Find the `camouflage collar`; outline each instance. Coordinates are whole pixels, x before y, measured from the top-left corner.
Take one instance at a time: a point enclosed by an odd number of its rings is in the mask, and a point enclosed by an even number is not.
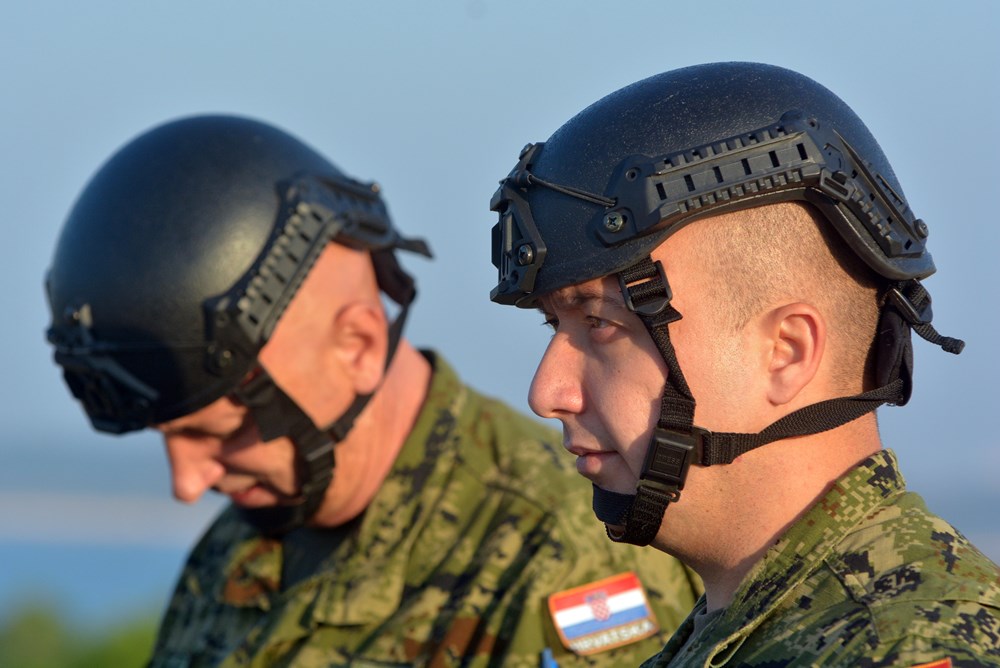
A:
[[[747,575],[729,607],[715,622],[712,636],[726,638],[712,650],[713,662],[733,654],[743,642],[792,591],[830,555],[849,532],[891,498],[905,492],[905,484],[893,450],[881,450],[863,461],[834,483],[833,487],[770,548],[761,560]]]
[[[403,596],[409,568],[413,567],[414,543],[432,515],[430,511],[445,479],[455,464],[456,456],[452,435],[466,392],[454,370],[442,359],[432,353],[425,353],[435,370],[424,405],[385,482],[365,513],[354,540],[345,542],[318,575],[300,584],[316,599],[310,614],[318,624],[344,625],[367,624],[384,620],[398,609]]]

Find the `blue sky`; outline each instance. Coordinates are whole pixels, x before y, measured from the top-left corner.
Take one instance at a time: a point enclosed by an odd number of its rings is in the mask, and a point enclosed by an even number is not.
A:
[[[836,3],[756,4],[712,1],[454,0],[435,3],[229,0],[76,3],[35,0],[7,5],[0,23],[0,179],[8,252],[0,266],[5,316],[0,353],[7,381],[0,416],[6,437],[0,452],[0,543],[63,545],[69,550],[161,541],[181,551],[214,506],[168,510],[165,465],[151,434],[118,438],[92,435],[81,412],[65,391],[43,338],[48,321],[41,284],[62,221],[87,179],[118,146],[151,126],[178,116],[209,112],[237,113],[266,120],[302,137],[355,177],[380,181],[396,223],[408,234],[427,237],[436,252],[436,261],[406,260],[421,288],[408,329],[412,341],[444,351],[467,381],[524,409],[529,378],[548,338],[538,314],[493,306],[487,298],[496,276],[489,260],[490,196],[526,142],[543,140],[581,108],[623,85],[665,70],[712,60],[757,60],[797,69],[836,91],[867,122],[891,160],[915,212],[931,225],[929,244],[940,272],[928,281],[941,333],[966,338],[967,351],[956,359],[919,340],[916,344],[916,390],[908,407],[881,411],[883,440],[898,452],[909,481],[935,508],[1000,560],[1000,529],[993,513],[1000,503],[996,396],[998,310],[989,301],[989,271],[997,265],[1000,231],[995,222],[994,136],[1000,108],[999,2],[847,1]],[[125,500],[137,512],[120,516],[108,508]],[[151,517],[172,527],[168,532],[149,531]],[[169,582],[170,568],[155,576]]]

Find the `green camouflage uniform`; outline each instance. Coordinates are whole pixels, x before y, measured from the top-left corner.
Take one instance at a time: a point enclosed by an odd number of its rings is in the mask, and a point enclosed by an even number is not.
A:
[[[694,616],[706,609],[704,597],[661,652],[643,664],[643,668],[669,666],[918,666],[1000,666],[1000,570],[949,524],[930,513],[918,495],[907,492],[892,451],[880,451],[849,472],[773,546],[743,581],[730,606],[705,624],[698,635],[691,638]]]
[[[342,528],[326,531],[328,548],[310,572],[290,586],[282,586],[283,563],[289,552],[281,542],[260,537],[231,507],[219,517],[190,555],[163,620],[151,666],[539,666],[543,649],[550,647],[560,667],[585,665],[634,666],[661,647],[701,594],[700,582],[676,561],[651,550],[624,548],[608,541],[590,508],[591,489],[577,475],[556,434],[503,405],[464,387],[447,363],[428,354],[436,369],[425,405],[388,478],[362,518]],[[562,651],[545,603],[548,595],[631,569],[639,574],[662,631],[646,640],[585,658]]]

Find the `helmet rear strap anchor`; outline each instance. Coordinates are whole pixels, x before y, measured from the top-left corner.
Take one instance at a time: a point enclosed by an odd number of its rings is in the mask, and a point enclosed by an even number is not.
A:
[[[913,330],[925,340],[940,347],[947,352],[954,354],[960,354],[964,348],[964,341],[951,337],[943,336],[938,333],[931,323],[932,315],[930,307],[930,298],[925,288],[917,280],[909,280],[895,285],[886,292],[885,300],[890,303],[897,309]]]

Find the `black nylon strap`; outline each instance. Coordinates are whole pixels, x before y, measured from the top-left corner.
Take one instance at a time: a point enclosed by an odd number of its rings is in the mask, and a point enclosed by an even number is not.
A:
[[[401,306],[400,312],[388,330],[388,342],[385,369],[389,368],[399,344],[410,306],[416,295],[415,281],[400,266],[393,253],[387,249],[371,253],[377,283],[381,290]],[[371,398],[372,394],[356,395],[351,405],[342,416],[324,430],[332,435],[336,443],[342,441],[353,426],[354,422]]]
[[[293,505],[254,509],[241,509],[241,513],[262,532],[271,535],[281,535],[307,522],[320,507],[332,479],[335,463],[334,446],[345,438],[373,395],[360,393],[340,418],[324,428],[317,427],[310,417],[276,384],[263,367],[259,367],[255,376],[232,394],[250,409],[264,442],[287,435],[295,445],[302,503]],[[416,294],[415,282],[400,266],[390,249],[371,253],[377,282],[382,290],[402,308],[388,330],[388,343],[385,368],[389,368],[399,344],[410,306]]]
[[[609,538],[616,542],[622,542],[642,546],[649,545],[655,537],[661,525],[664,513],[668,505],[679,498],[679,493],[675,492],[671,493],[640,484],[624,522],[624,531],[620,532],[614,531],[606,524],[606,531]]]
[[[593,492],[592,505],[594,512],[598,519],[607,524],[619,525],[623,523],[635,496],[634,494],[623,494],[607,490],[593,484]]]
[[[810,405],[786,415],[756,434],[734,433],[712,433],[703,437],[702,453],[699,463],[704,466],[730,463],[742,454],[773,441],[823,432],[840,426],[856,419],[874,410],[884,403],[894,403],[899,399],[903,386],[902,379],[896,379],[887,385],[858,395],[832,399]]]
[[[897,307],[915,332],[927,341],[940,347],[945,351],[956,355],[961,353],[965,345],[964,341],[954,338],[940,335],[931,323],[932,316],[930,295],[919,281],[911,280],[898,285],[890,291],[888,296],[893,305]]]
[[[619,273],[619,281],[627,307],[637,313],[656,345],[668,368],[667,384],[670,394],[665,394],[660,416],[660,427],[690,427],[693,419],[694,399],[679,367],[669,335],[667,325],[682,318],[681,314],[671,305],[672,294],[659,261],[655,263],[648,257]]]
[[[647,546],[655,537],[667,506],[678,499],[685,482],[688,460],[677,468],[677,474],[664,477],[653,470],[652,464],[658,461],[671,462],[692,452],[695,463],[705,466],[730,463],[744,453],[774,441],[823,432],[850,422],[886,403],[905,402],[905,382],[897,375],[879,388],[855,396],[836,398],[810,405],[786,415],[756,434],[734,433],[714,433],[693,426],[695,400],[679,366],[669,335],[668,325],[683,316],[670,305],[672,295],[661,265],[648,257],[619,273],[620,284],[627,306],[639,316],[664,360],[668,370],[662,398],[657,430],[650,444],[635,497],[624,520],[624,531],[618,533],[608,530],[609,537],[615,541]],[[918,315],[913,327],[929,327],[937,341],[920,334],[938,345],[962,348],[950,343],[958,340],[941,337]],[[914,281],[922,293],[907,291],[906,300],[922,309],[930,304],[925,290]]]
[[[329,435],[316,428],[310,417],[274,381],[263,367],[259,367],[254,377],[233,392],[234,397],[249,409],[258,427],[262,441],[267,442],[282,436],[288,436],[295,446],[297,471],[301,484],[299,503],[265,508],[239,508],[243,517],[265,534],[279,536],[303,524],[318,510],[332,477],[334,464],[333,443]]]
[[[672,295],[661,264],[648,257],[619,273],[619,277],[622,293],[628,307],[639,315],[668,368],[658,420],[658,428],[689,433],[693,426],[695,401],[681,371],[670,339],[667,325],[680,319],[681,315],[670,303]],[[617,534],[609,529],[608,534],[612,540],[646,546],[655,538],[667,506],[678,499],[684,480],[669,486],[651,484],[646,478],[650,460],[655,457],[660,446],[654,437],[650,445],[650,451],[643,469],[635,498],[624,522],[624,532]]]

